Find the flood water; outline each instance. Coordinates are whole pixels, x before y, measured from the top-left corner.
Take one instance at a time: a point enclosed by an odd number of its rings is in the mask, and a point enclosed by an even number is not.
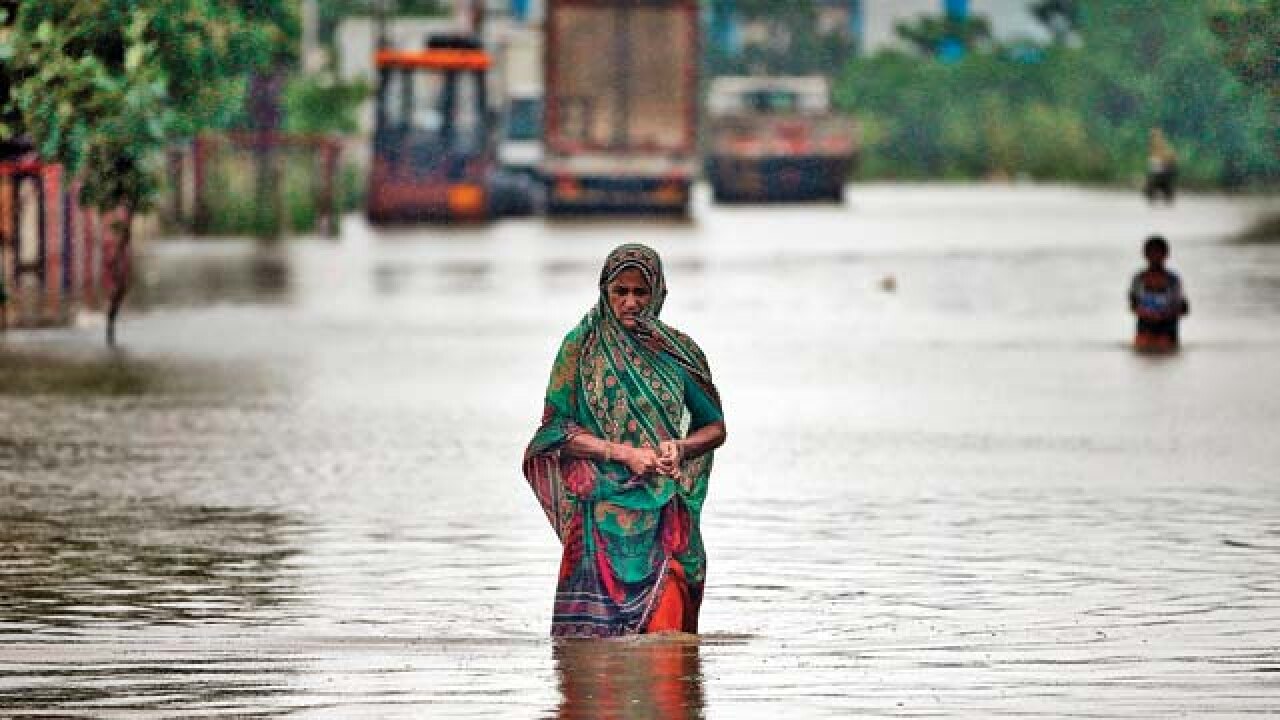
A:
[[[339,241],[300,239],[272,249],[241,241],[175,240],[150,246],[138,263],[142,281],[120,328],[124,351],[108,354],[92,317],[73,329],[0,335],[0,716],[129,717],[217,716],[568,718],[1130,717],[1261,717],[1280,713],[1280,243],[1237,240],[1272,200],[1186,196],[1173,208],[1148,208],[1135,193],[1048,187],[853,186],[847,207],[697,208],[693,223],[508,221],[488,228],[373,231],[353,216]],[[605,253],[624,241],[647,242],[664,254],[670,291],[663,319],[695,336],[708,355],[725,403],[729,442],[718,454],[704,518],[710,568],[700,638],[554,644],[546,637],[559,548],[519,470],[520,455],[539,418],[545,380],[560,340],[595,300],[594,282]],[[1133,355],[1125,294],[1146,234],[1165,232],[1193,304],[1178,356]]]

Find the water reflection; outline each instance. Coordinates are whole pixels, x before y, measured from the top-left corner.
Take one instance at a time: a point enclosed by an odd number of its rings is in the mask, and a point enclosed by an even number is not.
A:
[[[96,336],[69,350],[56,345],[57,335],[43,340],[37,335],[29,345],[0,346],[0,398],[13,398],[0,411],[0,448],[16,433],[30,431],[42,413],[32,408],[25,415],[16,399],[50,396],[69,402],[95,399],[177,395],[245,393],[261,391],[267,383],[278,379],[265,377],[262,367],[239,362],[160,358],[148,357],[123,348],[114,350],[92,343]]]
[[[557,642],[552,651],[562,701],[554,717],[558,720],[638,720],[642,719],[687,720],[704,717],[703,681],[697,636],[665,635],[623,640],[569,640]]]
[[[226,656],[192,659],[198,648],[187,648],[169,655],[152,647],[134,647],[130,653],[91,647],[87,654],[62,654],[52,661],[47,648],[6,653],[20,665],[5,668],[3,685],[0,689],[0,705],[10,717],[97,718],[104,717],[262,717],[278,715],[263,708],[294,691],[291,681],[296,674],[296,662],[290,659]],[[142,657],[136,660],[120,659],[125,654]]]
[[[232,303],[262,303],[273,304],[287,301],[293,288],[293,269],[288,245],[237,240],[225,242],[212,249],[202,245],[199,253],[192,253],[197,244],[180,241],[171,241],[151,250],[141,263],[128,302],[135,307],[149,309],[162,306],[197,306]]]
[[[0,397],[9,396],[19,397],[45,394],[69,396],[104,396],[137,395],[155,392],[167,385],[174,375],[156,362],[131,358],[127,353],[104,351],[83,354],[79,357],[63,357],[40,351],[24,349],[24,352],[0,352]],[[6,424],[3,430],[12,431],[20,418],[9,418],[7,412],[4,418],[12,420],[14,424]],[[0,436],[0,444],[7,439]]]
[[[2,488],[8,500],[0,508],[0,545],[5,551],[5,564],[0,576],[0,635],[69,630],[100,622],[118,626],[176,624],[191,622],[264,622],[296,592],[286,565],[299,551],[290,535],[297,527],[281,513],[251,509],[186,505],[160,498],[114,497],[51,486],[16,483]]]
[[[1280,242],[1280,216],[1273,211],[1268,214],[1262,214],[1247,228],[1237,234],[1234,239],[1238,242],[1247,244],[1251,243],[1268,244]]]
[[[494,265],[491,261],[462,259],[430,265],[409,261],[402,257],[380,258],[372,264],[372,289],[377,295],[389,297],[407,294],[425,289],[429,291],[463,295],[485,292],[491,288]]]

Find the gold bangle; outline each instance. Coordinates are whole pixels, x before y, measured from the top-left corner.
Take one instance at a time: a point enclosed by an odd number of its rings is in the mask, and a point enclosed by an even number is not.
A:
[[[611,443],[607,439],[604,443],[604,462],[611,462]]]

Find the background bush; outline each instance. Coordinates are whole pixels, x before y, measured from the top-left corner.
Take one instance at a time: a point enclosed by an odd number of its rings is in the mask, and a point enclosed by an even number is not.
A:
[[[1135,183],[1145,170],[1149,129],[1162,128],[1178,153],[1180,178],[1186,185],[1208,188],[1273,187],[1280,183],[1280,152],[1276,112],[1266,88],[1244,84],[1227,61],[1228,50],[1211,29],[1217,0],[1155,2],[1148,0],[1096,0],[1080,7],[1073,34],[1047,47],[1017,46],[974,48],[958,60],[947,62],[914,52],[888,52],[851,60],[835,78],[836,103],[863,121],[865,137],[861,176],[872,179],[977,178],[1024,175],[1039,180]],[[1279,27],[1278,2],[1263,0],[1256,16]]]

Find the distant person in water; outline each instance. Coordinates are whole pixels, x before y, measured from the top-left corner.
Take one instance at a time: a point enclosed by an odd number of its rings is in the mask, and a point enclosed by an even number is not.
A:
[[[1152,128],[1149,135],[1148,162],[1144,193],[1148,201],[1152,203],[1161,198],[1171,205],[1174,201],[1177,170],[1176,155],[1160,128]]]
[[[667,289],[658,253],[642,245],[626,244],[608,255],[598,281],[599,299],[563,342],[552,369],[541,424],[525,452],[523,470],[563,547],[550,633],[557,637],[607,637],[660,632],[696,632],[707,564],[699,524],[712,464],[712,453],[727,437],[720,400],[705,357],[693,339],[659,320]]]
[[[1137,317],[1135,348],[1140,351],[1165,352],[1177,349],[1179,342],[1178,326],[1181,317],[1189,314],[1189,304],[1179,277],[1164,266],[1170,253],[1168,243],[1162,236],[1150,236],[1143,245],[1143,252],[1148,264],[1147,268],[1137,273],[1131,283],[1129,293],[1130,308]]]

